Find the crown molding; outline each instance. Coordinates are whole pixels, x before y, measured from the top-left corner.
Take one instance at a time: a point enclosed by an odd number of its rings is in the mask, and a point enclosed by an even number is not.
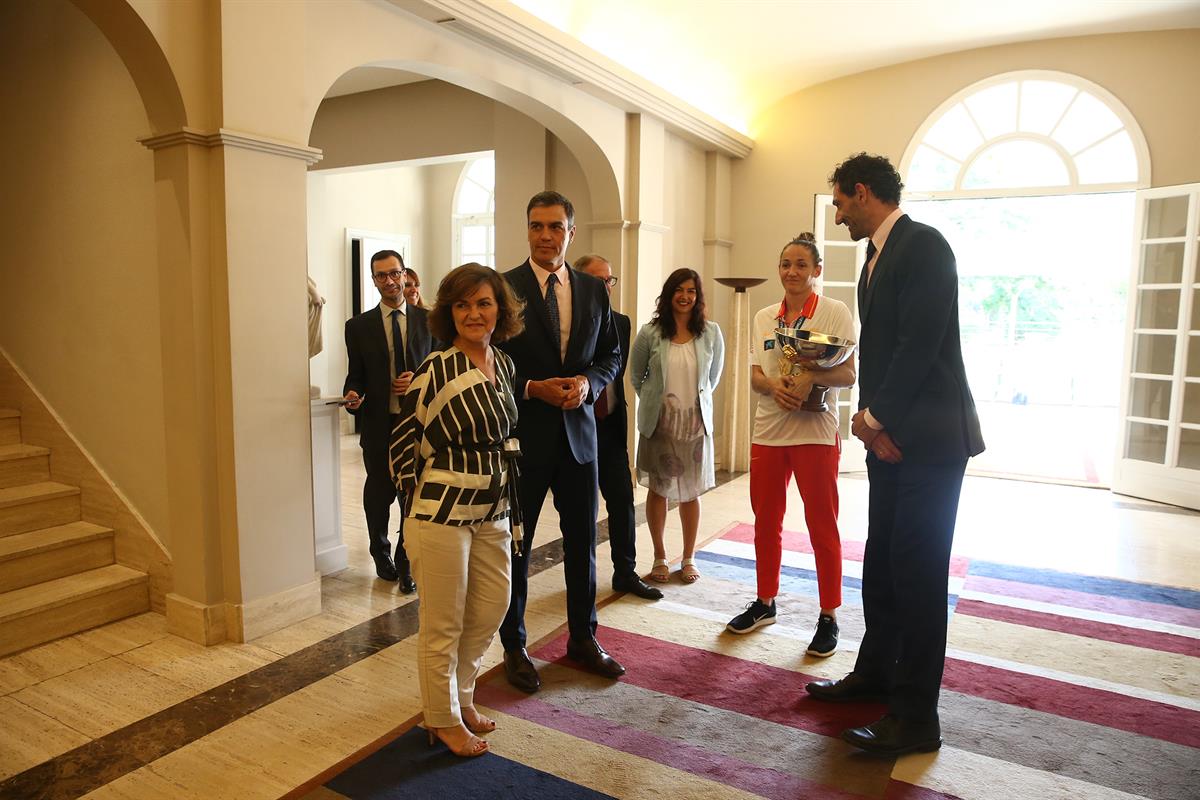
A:
[[[649,81],[514,6],[502,9],[476,0],[391,0],[395,4],[455,33],[536,69],[553,78],[602,97],[628,111],[646,113],[661,119],[667,127],[701,141],[718,151],[740,159],[748,156],[754,145],[753,139],[667,92]]]
[[[151,150],[155,150],[182,145],[189,145],[207,147],[232,147],[298,159],[311,166],[321,160],[323,154],[320,149],[261,136],[256,134],[222,128],[212,133],[186,127],[175,131],[138,139],[139,143]]]
[[[734,243],[731,240],[719,238],[703,239],[703,245],[708,246],[712,246],[726,248],[732,248]]]

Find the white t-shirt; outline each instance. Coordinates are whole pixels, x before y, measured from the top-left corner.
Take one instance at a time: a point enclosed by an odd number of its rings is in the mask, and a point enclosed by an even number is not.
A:
[[[837,439],[838,418],[836,408],[838,390],[831,387],[824,398],[829,407],[823,414],[799,409],[790,413],[779,406],[772,396],[759,395],[752,440],[754,444],[781,446],[808,444],[836,445]],[[750,346],[751,364],[759,366],[767,377],[780,377],[778,344],[774,336],[781,304],[775,303],[758,311],[754,318]],[[850,340],[856,339],[852,315],[845,304],[832,298],[820,295],[814,316],[805,321],[800,328]]]

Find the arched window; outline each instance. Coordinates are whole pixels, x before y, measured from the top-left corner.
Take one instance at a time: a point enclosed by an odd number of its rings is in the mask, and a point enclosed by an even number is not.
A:
[[[900,164],[908,197],[932,198],[1057,194],[1126,191],[1149,186],[1149,150],[1138,126],[1123,104],[1102,88],[1071,74],[1040,71],[1026,71],[995,76],[980,82],[951,97],[929,117],[913,139]]]
[[[474,261],[495,268],[495,232],[494,219],[495,197],[495,157],[488,156],[470,160],[463,169],[455,194],[453,208],[454,265]]]

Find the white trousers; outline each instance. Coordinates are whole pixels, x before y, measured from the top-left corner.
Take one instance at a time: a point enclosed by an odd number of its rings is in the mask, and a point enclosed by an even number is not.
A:
[[[510,535],[508,521],[486,522],[470,526],[449,526],[408,518],[405,523],[405,545],[420,597],[417,654],[419,679],[425,723],[429,727],[452,727],[461,723],[461,707],[473,706],[475,684],[481,661],[507,611],[511,589]]]

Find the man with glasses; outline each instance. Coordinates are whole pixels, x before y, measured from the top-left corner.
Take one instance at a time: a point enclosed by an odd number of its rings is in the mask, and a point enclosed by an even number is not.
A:
[[[371,552],[379,579],[398,582],[405,594],[416,590],[408,559],[403,548],[403,511],[401,515],[393,558],[387,531],[391,506],[395,500],[403,510],[403,501],[389,475],[388,454],[390,434],[399,411],[400,398],[408,388],[415,370],[428,355],[432,347],[426,311],[406,303],[403,295],[405,268],[401,254],[392,250],[381,250],[371,257],[372,280],[381,297],[379,304],[347,321],[345,328],[348,368],[344,389],[345,408],[359,419],[360,445],[367,474],[363,490],[363,501]]]
[[[612,314],[620,348],[620,369],[615,379],[600,392],[594,404],[597,433],[598,486],[607,508],[608,532],[614,571],[612,583],[614,590],[631,593],[645,599],[657,600],[663,597],[662,591],[647,584],[636,572],[635,526],[633,483],[630,471],[627,438],[628,427],[624,383],[631,338],[631,322],[629,317],[614,310]],[[608,261],[600,255],[590,254],[575,260],[574,268],[603,281],[610,296],[618,281]]]

